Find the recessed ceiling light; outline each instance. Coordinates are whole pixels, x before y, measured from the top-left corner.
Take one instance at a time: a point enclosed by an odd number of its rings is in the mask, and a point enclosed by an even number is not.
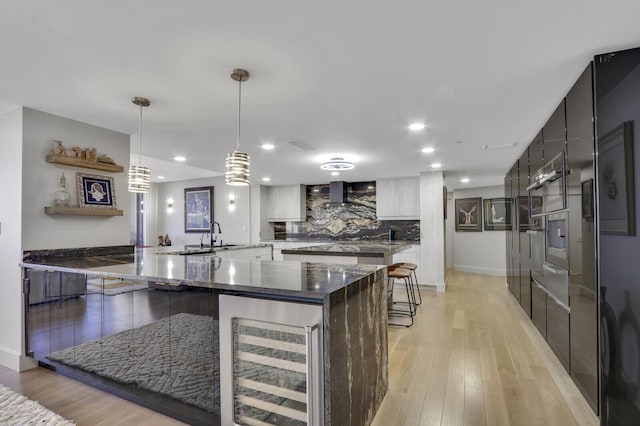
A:
[[[268,182],[272,179],[269,177],[264,177],[263,176],[262,181],[267,182]]]
[[[409,125],[409,129],[413,131],[419,131],[425,129],[426,125],[423,123],[417,123],[417,122]]]
[[[348,161],[341,157],[334,157],[327,161],[321,163],[321,169],[326,170],[349,170],[354,168],[354,164],[352,162]]]
[[[471,180],[470,179],[465,177],[465,178],[460,179],[460,182],[463,183],[467,183]]]
[[[186,160],[187,159],[183,156],[175,156],[174,159],[175,161],[180,162],[185,162]]]
[[[421,153],[429,154],[434,152],[436,150],[432,147],[426,147],[421,150],[423,152]]]
[[[158,179],[165,179],[165,177],[163,176],[157,176]]]
[[[331,175],[334,176],[338,176],[339,174],[339,172],[335,171],[331,172]]]
[[[265,143],[261,145],[261,148],[265,150],[272,150],[276,147],[272,144],[268,143]]]
[[[432,163],[431,166],[433,168],[440,168],[442,167],[441,163]]]

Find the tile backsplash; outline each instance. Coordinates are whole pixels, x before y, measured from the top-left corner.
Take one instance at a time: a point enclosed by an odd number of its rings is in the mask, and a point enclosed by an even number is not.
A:
[[[303,222],[278,222],[274,223],[275,240],[296,239],[366,240],[387,240],[391,228],[394,240],[420,241],[420,220],[412,220],[379,221],[376,217],[376,183],[372,182],[357,182],[347,183],[347,198],[348,202],[343,205],[329,205],[329,184],[315,185],[307,185],[306,190],[306,198],[307,220]]]

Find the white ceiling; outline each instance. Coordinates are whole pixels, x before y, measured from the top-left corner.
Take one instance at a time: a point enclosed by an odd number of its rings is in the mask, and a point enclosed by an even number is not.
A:
[[[148,97],[153,104],[144,111],[144,156],[170,161],[178,153],[187,157],[186,166],[222,173],[226,153],[235,147],[237,84],[228,77],[234,67],[249,69],[251,77],[243,86],[242,140],[240,148],[251,155],[252,181],[271,176],[271,183],[322,183],[331,180],[361,181],[378,178],[414,175],[430,169],[431,161],[442,162],[448,187],[460,187],[459,177],[470,176],[470,186],[499,185],[506,170],[528,144],[594,54],[640,45],[640,1],[548,0],[370,1],[249,0],[238,2],[139,0],[30,2],[22,0],[3,0],[0,15],[0,108],[22,105],[131,134],[137,132],[137,109],[129,100],[134,96]],[[353,157],[357,167],[335,179],[319,168],[320,158],[340,153]],[[406,126],[413,121],[423,121],[429,126],[423,132],[411,133]],[[308,152],[287,144],[294,139],[316,147]],[[274,151],[264,152],[258,147],[266,140],[277,145]],[[484,150],[483,145],[514,144],[512,148]],[[429,156],[419,151],[427,145],[437,148]]]

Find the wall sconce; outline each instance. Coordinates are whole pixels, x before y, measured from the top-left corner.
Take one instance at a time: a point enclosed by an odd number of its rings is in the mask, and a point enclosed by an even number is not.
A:
[[[233,212],[235,209],[235,195],[233,192],[229,192],[228,197],[228,208],[229,212]]]
[[[167,201],[167,214],[169,215],[173,214],[173,204],[174,200],[172,198],[168,198]]]

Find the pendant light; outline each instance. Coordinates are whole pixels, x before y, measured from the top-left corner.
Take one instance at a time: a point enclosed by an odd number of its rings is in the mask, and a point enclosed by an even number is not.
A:
[[[249,77],[249,72],[243,69],[234,69],[231,78],[239,83],[238,110],[237,135],[236,150],[227,154],[226,163],[226,169],[225,178],[226,184],[233,186],[244,186],[249,185],[250,161],[249,154],[239,151],[241,123],[241,85],[243,81],[247,81]]]
[[[134,97],[131,102],[140,107],[139,118],[139,160],[138,165],[130,165],[128,173],[128,191],[135,193],[148,193],[150,188],[150,170],[141,164],[142,162],[142,111],[143,107],[147,107],[151,104],[148,99],[141,97]]]

